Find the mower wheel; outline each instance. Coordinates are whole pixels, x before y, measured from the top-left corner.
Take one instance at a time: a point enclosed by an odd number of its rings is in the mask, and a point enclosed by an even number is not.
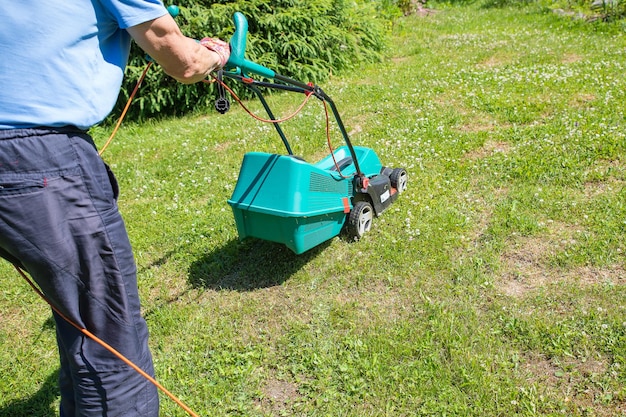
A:
[[[356,240],[360,239],[366,232],[370,230],[374,216],[374,212],[371,203],[364,201],[359,201],[354,206],[349,215],[347,225],[347,231],[350,237]]]
[[[408,176],[407,171],[403,168],[397,168],[392,171],[390,177],[390,181],[392,186],[398,190],[398,194],[404,192],[407,188],[408,180]]]

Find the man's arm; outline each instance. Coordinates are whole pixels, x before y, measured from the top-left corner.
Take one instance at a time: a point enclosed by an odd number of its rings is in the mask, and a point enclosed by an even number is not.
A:
[[[219,54],[206,48],[196,41],[183,35],[171,15],[167,14],[156,19],[128,28],[129,33],[140,47],[153,59],[160,64],[164,71],[169,75],[182,83],[189,84],[199,81],[207,77],[209,73],[219,68],[221,58]]]

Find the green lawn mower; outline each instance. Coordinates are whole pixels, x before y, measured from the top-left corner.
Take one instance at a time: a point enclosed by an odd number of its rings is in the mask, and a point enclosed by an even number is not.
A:
[[[357,240],[370,229],[374,218],[382,214],[407,187],[408,172],[403,168],[391,168],[383,166],[375,151],[365,147],[353,146],[334,103],[318,86],[299,82],[246,59],[245,53],[248,23],[244,15],[238,12],[234,16],[235,32],[230,41],[231,55],[226,67],[218,75],[218,97],[215,107],[222,113],[228,110],[229,104],[225,98],[223,78],[233,79],[242,83],[256,94],[273,123],[286,148],[286,155],[257,152],[250,152],[245,154],[234,191],[228,202],[232,209],[240,239],[251,237],[283,244],[299,255],[345,231],[349,238]],[[318,162],[310,163],[294,155],[287,139],[261,92],[261,87],[300,93],[317,98],[330,108],[345,143]],[[255,80],[253,76],[259,76],[272,82]]]

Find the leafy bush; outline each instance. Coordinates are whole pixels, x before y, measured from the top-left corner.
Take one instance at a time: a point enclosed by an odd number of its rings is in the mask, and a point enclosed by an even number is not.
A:
[[[613,21],[626,18],[626,1],[614,0],[592,0],[590,6],[591,10],[599,14],[596,17],[602,20],[607,21]]]
[[[249,29],[246,53],[247,58],[279,73],[302,81],[318,83],[326,79],[331,73],[344,71],[362,62],[375,62],[380,59],[395,8],[394,3],[363,0],[283,0],[268,2],[264,0],[236,1],[181,0],[177,5],[182,9],[177,21],[185,35],[199,39],[205,36],[211,36],[229,40],[234,30],[232,16],[238,10],[248,18]],[[176,115],[211,106],[215,97],[214,87],[201,83],[192,86],[179,84],[164,74],[158,66],[153,65],[147,75],[139,94],[129,111],[129,117],[136,119],[161,115]],[[125,80],[113,117],[117,116],[125,105],[146,64],[144,53],[134,44]]]

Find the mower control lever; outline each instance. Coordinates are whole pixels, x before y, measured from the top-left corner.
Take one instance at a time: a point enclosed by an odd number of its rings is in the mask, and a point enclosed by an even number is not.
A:
[[[245,58],[246,41],[248,29],[248,23],[246,17],[240,12],[235,12],[233,19],[235,27],[235,31],[230,41],[231,53],[228,61],[224,69],[228,71],[234,71],[244,76],[251,73],[272,79],[276,76],[275,72],[259,64],[250,61]]]

